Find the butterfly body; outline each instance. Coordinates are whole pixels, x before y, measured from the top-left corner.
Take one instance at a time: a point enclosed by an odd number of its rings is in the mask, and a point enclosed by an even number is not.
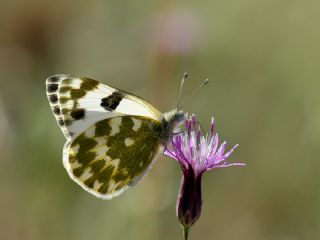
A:
[[[176,110],[163,114],[139,97],[88,78],[80,78],[68,75],[56,75],[47,79],[47,95],[53,112],[67,140],[63,150],[63,159],[64,165],[70,177],[87,191],[98,197],[109,199],[118,195],[130,186],[134,185],[143,177],[154,161],[162,148],[172,136],[174,130],[184,118],[184,112]]]

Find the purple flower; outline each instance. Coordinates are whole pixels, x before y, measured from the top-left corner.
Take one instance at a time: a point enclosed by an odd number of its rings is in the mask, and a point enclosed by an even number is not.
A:
[[[193,114],[189,119],[185,120],[185,130],[181,133],[174,135],[169,146],[165,148],[164,153],[165,155],[178,161],[181,167],[183,174],[180,185],[179,195],[177,199],[176,212],[180,222],[184,228],[185,234],[187,234],[189,229],[198,219],[200,217],[202,201],[201,192],[201,182],[202,174],[207,170],[232,166],[241,166],[246,164],[240,163],[227,163],[227,159],[238,145],[236,145],[229,151],[225,152],[226,146],[226,142],[223,142],[219,148],[218,134],[214,132],[215,125],[213,117],[212,119],[209,134],[203,135],[201,133],[200,127],[197,126],[197,122],[195,117]]]

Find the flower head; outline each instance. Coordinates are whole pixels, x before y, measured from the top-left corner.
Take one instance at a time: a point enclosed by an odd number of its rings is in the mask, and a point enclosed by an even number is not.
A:
[[[226,142],[223,142],[219,147],[219,141],[218,134],[214,132],[215,124],[212,117],[209,134],[201,135],[201,130],[197,123],[195,116],[193,114],[189,119],[185,120],[184,131],[173,136],[169,145],[164,151],[165,155],[176,160],[180,164],[183,174],[181,181],[179,193],[177,201],[176,211],[180,222],[185,229],[189,229],[200,216],[202,203],[201,190],[201,180],[203,172],[216,168],[220,168],[232,166],[246,165],[242,163],[227,163],[227,159],[238,145],[236,145],[230,150],[226,152]]]
[[[210,132],[204,136],[201,133],[201,129],[197,126],[197,122],[195,117],[193,114],[189,119],[185,120],[185,131],[179,134],[173,136],[171,142],[172,150],[166,147],[164,153],[165,155],[178,161],[184,173],[191,169],[193,170],[195,177],[201,175],[204,171],[209,170],[216,168],[222,168],[224,167],[246,165],[242,163],[234,163],[228,164],[227,159],[238,145],[236,145],[230,150],[225,153],[226,146],[226,142],[224,142],[219,146],[219,140],[218,133],[214,134],[215,123],[212,117],[210,128]]]

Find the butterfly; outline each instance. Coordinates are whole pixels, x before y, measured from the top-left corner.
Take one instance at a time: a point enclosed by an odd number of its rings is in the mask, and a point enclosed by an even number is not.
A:
[[[66,139],[63,149],[63,164],[70,177],[84,189],[95,196],[105,199],[110,199],[118,195],[141,180],[163,148],[173,135],[175,130],[184,119],[184,112],[178,108],[163,114],[146,101],[135,95],[97,81],[93,79],[62,74],[49,77],[46,81],[46,92],[53,113]]]

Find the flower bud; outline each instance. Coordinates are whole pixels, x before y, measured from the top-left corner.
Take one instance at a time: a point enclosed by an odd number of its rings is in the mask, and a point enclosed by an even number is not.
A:
[[[200,216],[201,212],[202,201],[201,190],[201,182],[202,174],[195,176],[193,169],[189,166],[184,172],[183,170],[183,175],[181,180],[179,192],[177,200],[176,213],[181,224],[184,228],[188,228],[192,226],[196,222]]]

